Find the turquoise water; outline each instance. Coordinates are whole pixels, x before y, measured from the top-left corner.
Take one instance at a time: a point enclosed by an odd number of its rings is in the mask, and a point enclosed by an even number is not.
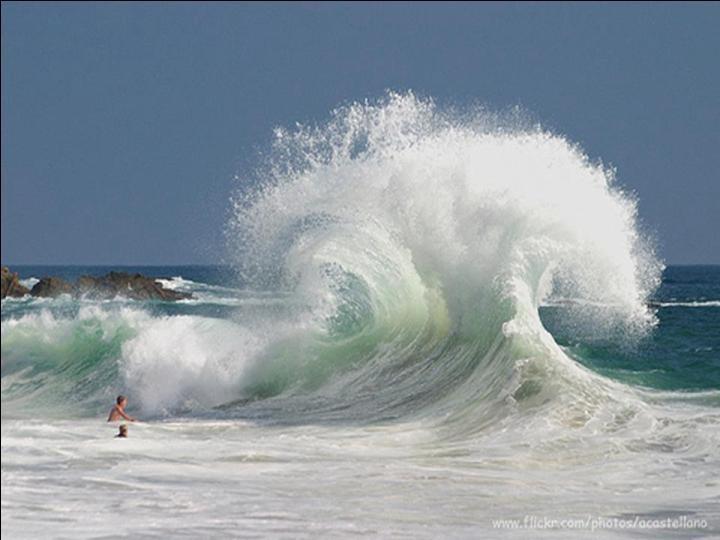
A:
[[[628,345],[621,336],[599,337],[588,335],[575,336],[559,320],[562,316],[562,308],[550,307],[542,308],[543,320],[558,342],[567,348],[571,355],[583,364],[604,375],[629,383],[667,390],[699,390],[720,389],[720,266],[670,266],[664,271],[661,285],[651,298],[657,312],[658,323],[651,333],[639,342]]]
[[[630,384],[665,390],[703,390],[720,389],[720,266],[690,266],[669,266],[663,273],[661,285],[649,299],[657,317],[657,324],[647,336],[640,340],[629,343],[622,334],[597,335],[567,323],[567,310],[562,304],[541,305],[540,312],[544,325],[575,360],[601,374]],[[196,316],[220,318],[243,317],[243,300],[264,294],[248,290],[230,266],[134,266],[119,268],[124,271],[169,278],[180,277],[194,283],[188,287],[208,301],[193,303],[148,302],[142,308],[154,316]],[[59,316],[76,316],[82,304],[70,302],[39,303],[10,301],[3,306],[3,320],[17,318],[43,310],[49,310]],[[53,275],[72,280],[82,275],[103,275],[119,267],[92,266],[14,266],[22,277]],[[107,345],[106,349],[91,352],[98,355],[118,355],[123,341],[133,334],[128,332]],[[78,365],[87,365],[90,370],[98,359],[83,357],[81,351],[72,351],[81,355],[68,360]],[[272,310],[274,305],[272,301],[262,308],[255,303],[246,308],[250,317],[260,309]],[[54,358],[34,358],[38,364],[52,363]],[[353,314],[345,324],[358,324]],[[12,370],[11,366],[3,365],[4,373]],[[4,347],[6,356],[15,354]],[[264,298],[273,298],[272,293],[265,293]]]

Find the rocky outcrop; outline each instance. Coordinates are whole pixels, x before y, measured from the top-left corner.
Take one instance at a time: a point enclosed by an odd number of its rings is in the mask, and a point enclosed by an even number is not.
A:
[[[29,293],[30,291],[20,283],[18,274],[10,271],[8,267],[2,267],[0,288],[1,298],[12,297],[21,297]]]
[[[121,296],[138,300],[156,299],[170,301],[174,301],[191,297],[190,293],[184,293],[165,288],[158,282],[151,278],[146,277],[140,274],[130,274],[122,272],[111,272],[103,277],[83,276],[79,278],[75,287],[76,295],[95,299],[107,299]]]
[[[74,294],[74,287],[66,281],[57,277],[43,277],[39,282],[34,285],[30,292],[31,295],[37,297],[56,297],[62,294]]]
[[[190,293],[180,292],[164,288],[157,280],[138,274],[132,274],[121,272],[112,272],[102,277],[86,276],[81,276],[74,284],[58,277],[44,277],[29,290],[21,285],[17,274],[10,272],[8,268],[2,267],[2,297],[11,296],[23,296],[27,294],[37,297],[56,297],[66,293],[72,296],[93,299],[111,299],[117,297],[124,297],[137,300],[149,300],[154,299],[166,301],[175,301],[193,297]]]

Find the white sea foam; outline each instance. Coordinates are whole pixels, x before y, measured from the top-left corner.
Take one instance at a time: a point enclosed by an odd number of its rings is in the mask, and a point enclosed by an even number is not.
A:
[[[701,301],[667,302],[658,302],[657,305],[661,307],[691,307],[689,308],[697,307],[720,307],[720,300],[705,300]]]
[[[21,285],[29,289],[33,289],[31,288],[40,281],[38,278],[34,277],[30,277],[25,279],[20,279],[19,282]]]
[[[181,276],[175,276],[169,279],[159,278],[161,279],[156,279],[164,288],[172,290],[179,290],[186,291],[192,289],[196,282],[186,279]]]
[[[123,345],[120,369],[125,385],[137,395],[144,410],[156,414],[168,408],[189,407],[211,407],[232,400],[237,396],[239,384],[245,368],[261,346],[261,340],[243,328],[229,321],[186,316],[177,316],[152,319],[143,324],[136,336]]]

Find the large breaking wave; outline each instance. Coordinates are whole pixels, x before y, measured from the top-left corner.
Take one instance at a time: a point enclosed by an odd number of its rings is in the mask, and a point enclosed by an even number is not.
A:
[[[245,283],[290,291],[294,310],[276,330],[271,344],[247,376],[249,390],[270,393],[318,391],[367,414],[381,411],[402,414],[443,406],[451,412],[482,403],[482,411],[497,412],[490,402],[541,401],[570,390],[578,398],[588,374],[564,355],[540,323],[538,306],[553,295],[576,300],[566,312],[575,325],[630,340],[639,336],[654,323],[645,300],[658,284],[661,266],[638,228],[635,200],[614,185],[614,171],[590,160],[580,149],[559,135],[481,112],[447,112],[410,94],[392,94],[377,104],[355,104],[336,110],[328,124],[277,131],[273,151],[250,185],[235,198],[235,214],[229,231]],[[586,393],[595,396],[591,382]]]

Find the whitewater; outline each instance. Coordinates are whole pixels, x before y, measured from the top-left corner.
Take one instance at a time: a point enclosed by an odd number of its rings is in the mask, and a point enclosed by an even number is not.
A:
[[[588,157],[579,146],[517,114],[443,108],[409,93],[341,107],[324,124],[280,128],[253,170],[239,174],[226,233],[229,255],[224,266],[154,269],[166,287],[193,293],[192,299],[175,302],[71,299],[4,299],[2,305],[2,533],[10,538],[233,537],[455,537],[713,537],[720,534],[720,365],[720,283],[714,271],[665,269],[638,217],[638,196],[623,190],[612,167]],[[130,396],[130,412],[144,421],[131,425],[128,440],[114,439],[117,426],[103,422],[118,393]],[[69,278],[103,269],[55,268]],[[42,269],[27,268],[22,277],[31,285]],[[558,520],[551,528],[537,527],[538,520]],[[637,520],[657,527],[640,529]]]

